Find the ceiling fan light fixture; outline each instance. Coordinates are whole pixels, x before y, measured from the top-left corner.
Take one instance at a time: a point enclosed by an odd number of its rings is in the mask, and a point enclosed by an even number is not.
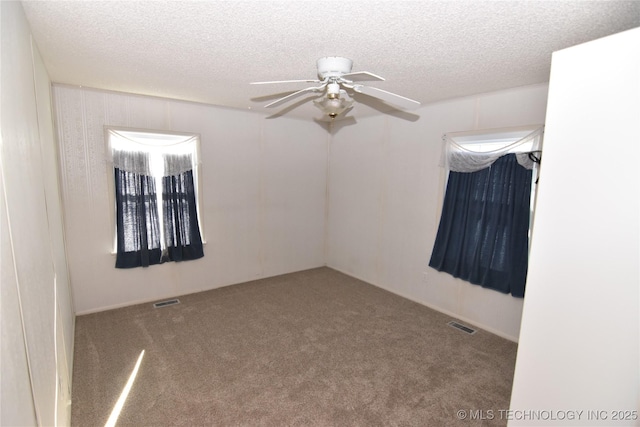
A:
[[[346,96],[345,92],[345,97],[340,98],[337,93],[335,97],[329,97],[329,95],[313,101],[315,106],[319,108],[326,115],[332,118],[336,117],[348,109],[352,106],[354,101]]]
[[[340,95],[342,91],[343,95],[347,94],[344,90],[341,91],[340,86],[338,83],[332,82],[327,85],[327,98],[330,99],[336,99],[340,98]]]

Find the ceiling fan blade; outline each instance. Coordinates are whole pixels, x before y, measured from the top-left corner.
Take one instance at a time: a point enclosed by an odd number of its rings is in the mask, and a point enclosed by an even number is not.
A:
[[[362,72],[357,72],[347,73],[340,76],[346,79],[352,81],[384,81],[385,79],[378,75],[365,71],[360,71]]]
[[[293,80],[273,81],[254,82],[248,83],[253,85],[268,84],[273,84],[294,83],[319,83],[322,81],[318,80],[310,80],[306,79],[308,80]]]
[[[360,85],[353,85],[353,89],[355,92],[374,97],[382,100],[405,109],[413,109],[418,107],[421,105],[419,102],[378,88]]]
[[[317,87],[311,87],[300,90],[292,93],[286,96],[268,104],[264,106],[267,108],[274,107],[278,105],[282,104],[304,93],[312,91],[318,91],[323,90],[326,85],[322,85]]]

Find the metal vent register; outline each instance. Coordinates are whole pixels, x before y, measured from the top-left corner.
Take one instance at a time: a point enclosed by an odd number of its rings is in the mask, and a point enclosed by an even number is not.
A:
[[[161,301],[163,302],[158,302],[153,304],[154,308],[159,308],[168,306],[173,305],[179,304],[181,302],[177,299],[170,299],[172,300]]]
[[[447,324],[452,327],[460,330],[466,333],[471,335],[476,333],[476,330],[471,328],[467,326],[454,321],[451,321],[447,323]]]

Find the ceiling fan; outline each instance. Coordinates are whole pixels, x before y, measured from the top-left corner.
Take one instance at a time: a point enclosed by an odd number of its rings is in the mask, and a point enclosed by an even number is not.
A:
[[[350,97],[349,92],[367,95],[404,109],[412,109],[420,106],[419,102],[384,90],[356,83],[362,81],[384,81],[384,78],[368,71],[352,72],[353,61],[347,58],[339,57],[324,57],[317,60],[318,80],[294,80],[255,82],[249,84],[313,83],[318,84],[292,93],[268,104],[264,107],[269,108],[283,104],[303,94],[311,92],[324,93],[313,103],[324,112],[329,118],[334,119],[339,115],[351,109],[354,101]]]

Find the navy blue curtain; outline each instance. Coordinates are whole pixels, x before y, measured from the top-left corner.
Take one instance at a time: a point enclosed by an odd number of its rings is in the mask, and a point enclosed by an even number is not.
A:
[[[514,154],[509,154],[501,157],[488,168],[473,173],[450,172],[439,228],[429,265],[434,268],[475,284],[519,297],[524,297],[528,262],[528,237],[532,172],[519,165]]]
[[[130,172],[115,168],[115,196],[116,200],[117,244],[116,268],[130,268],[161,263],[161,253],[157,201],[155,182],[153,177]]]
[[[177,175],[163,177],[163,213],[165,242],[167,249],[168,261],[178,261],[198,259],[204,256],[201,236],[198,223],[194,182],[192,169]]]

